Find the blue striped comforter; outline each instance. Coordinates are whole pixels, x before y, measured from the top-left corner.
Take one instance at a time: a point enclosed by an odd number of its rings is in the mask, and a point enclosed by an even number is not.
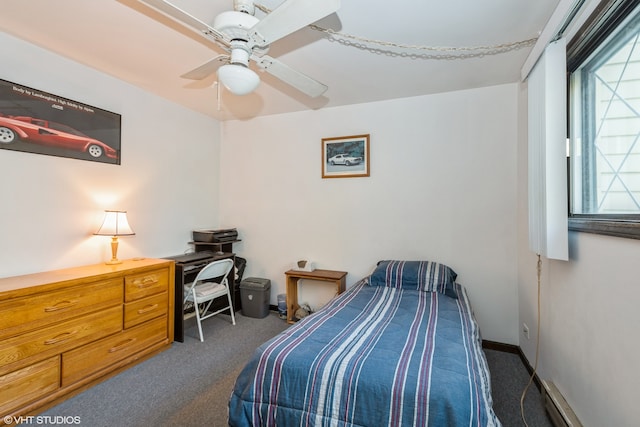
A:
[[[492,409],[489,374],[485,357],[480,346],[479,331],[463,288],[456,283],[457,300],[439,293],[369,286],[364,279],[333,300],[322,309],[259,347],[251,360],[238,377],[229,404],[229,425],[237,426],[501,426]]]

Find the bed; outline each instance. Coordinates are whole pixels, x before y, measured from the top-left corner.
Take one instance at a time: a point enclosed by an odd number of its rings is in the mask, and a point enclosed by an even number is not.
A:
[[[237,426],[501,426],[492,408],[489,371],[481,345],[480,335],[465,289],[456,282],[456,273],[446,265],[427,261],[380,261],[372,274],[359,281],[319,310],[259,347],[237,378],[229,403],[229,425]]]

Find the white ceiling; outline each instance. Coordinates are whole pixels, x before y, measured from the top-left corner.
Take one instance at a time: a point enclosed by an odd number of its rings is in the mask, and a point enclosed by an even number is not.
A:
[[[435,59],[443,52],[413,51],[428,57],[413,58],[388,54],[408,51],[372,45],[388,52],[372,52],[332,40],[324,33],[307,27],[271,44],[269,55],[329,86],[328,91],[320,98],[309,98],[266,73],[259,72],[262,82],[254,93],[238,97],[223,89],[219,106],[214,86],[215,74],[202,81],[184,80],[180,76],[224,51],[211,42],[207,42],[160,14],[134,0],[2,0],[0,11],[0,28],[7,33],[86,65],[190,108],[221,120],[246,119],[257,116],[384,100],[501,84],[518,81],[520,69],[531,49],[531,45],[506,52],[465,59]],[[342,0],[341,9],[316,24],[344,34],[406,45],[460,47],[491,46],[528,40],[537,37],[560,0]],[[173,0],[174,4],[209,24],[218,13],[234,8],[232,0]],[[256,0],[256,3],[274,10],[282,0]],[[261,18],[265,14],[256,10],[256,17]]]

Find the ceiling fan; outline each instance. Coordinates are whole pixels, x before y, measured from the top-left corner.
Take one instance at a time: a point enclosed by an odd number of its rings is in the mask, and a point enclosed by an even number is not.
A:
[[[234,10],[224,12],[218,15],[211,26],[207,24],[165,0],[137,0],[157,10],[204,37],[213,40],[230,54],[219,55],[181,76],[186,79],[201,80],[217,71],[219,81],[230,91],[237,95],[245,95],[256,89],[260,82],[258,75],[248,67],[251,60],[260,68],[293,87],[311,97],[320,96],[327,90],[327,86],[267,55],[270,44],[338,10],[340,6],[340,0],[285,0],[278,7],[261,19],[254,17],[255,9],[253,0],[234,0]]]

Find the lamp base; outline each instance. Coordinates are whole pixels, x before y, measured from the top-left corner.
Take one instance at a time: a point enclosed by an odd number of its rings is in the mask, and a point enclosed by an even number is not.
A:
[[[111,245],[112,256],[111,260],[106,262],[107,265],[111,265],[120,264],[123,262],[117,259],[117,255],[118,243],[118,238],[117,236],[113,236],[112,238]]]

